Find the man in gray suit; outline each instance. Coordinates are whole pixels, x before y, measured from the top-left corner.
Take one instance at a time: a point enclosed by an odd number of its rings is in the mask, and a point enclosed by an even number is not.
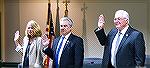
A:
[[[143,36],[143,34],[139,31],[135,29],[132,28],[129,24],[129,15],[126,11],[122,10],[117,10],[119,11],[116,11],[114,19],[114,24],[116,28],[114,28],[106,35],[103,28],[105,23],[103,15],[100,15],[98,23],[98,27],[95,31],[95,33],[100,43],[100,44],[104,46],[104,51],[102,64],[102,68],[134,68],[138,66],[139,67],[144,66],[145,58],[145,42]]]

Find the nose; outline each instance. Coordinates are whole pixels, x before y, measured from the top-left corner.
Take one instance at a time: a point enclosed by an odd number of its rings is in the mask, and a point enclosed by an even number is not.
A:
[[[30,31],[32,31],[32,29],[27,29]]]
[[[64,26],[60,26],[60,29],[64,29]]]
[[[64,28],[63,26],[61,27],[60,28],[61,31],[65,29]]]
[[[116,20],[114,20],[114,23],[117,24],[121,24],[120,21]]]

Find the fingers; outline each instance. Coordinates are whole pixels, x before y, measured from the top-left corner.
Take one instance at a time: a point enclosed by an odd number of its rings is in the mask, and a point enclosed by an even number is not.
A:
[[[50,38],[49,40],[46,34],[45,33],[42,37],[42,43],[44,47],[48,45],[50,40]]]
[[[103,28],[105,22],[104,19],[104,15],[102,14],[99,16],[98,25],[99,28]]]
[[[105,23],[104,19],[104,15],[102,13],[99,17],[99,23]]]
[[[18,30],[17,32],[16,30],[15,34],[14,41],[17,41],[19,38],[20,35]]]
[[[104,15],[102,13],[99,17],[99,22],[105,23],[104,22]]]
[[[44,39],[48,39],[48,38],[46,34],[42,35],[42,37],[43,41]]]

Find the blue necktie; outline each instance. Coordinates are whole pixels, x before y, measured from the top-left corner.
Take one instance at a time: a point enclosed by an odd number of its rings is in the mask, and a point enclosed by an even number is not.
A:
[[[56,52],[55,58],[56,62],[55,60],[56,64],[55,62],[56,65],[56,68],[59,68],[59,63],[58,65],[59,61],[58,63],[59,54],[63,41],[65,37],[63,36],[61,39],[60,46],[59,44],[58,48]]]

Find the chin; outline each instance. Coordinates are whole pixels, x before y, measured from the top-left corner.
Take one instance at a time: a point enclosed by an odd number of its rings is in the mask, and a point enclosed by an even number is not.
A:
[[[32,34],[27,34],[30,35]]]
[[[119,27],[116,26],[117,30]]]
[[[62,33],[62,35],[65,35],[65,33]]]
[[[122,27],[117,27],[115,28],[120,29]]]
[[[116,25],[116,28],[121,28],[121,26],[117,25],[119,26]]]

